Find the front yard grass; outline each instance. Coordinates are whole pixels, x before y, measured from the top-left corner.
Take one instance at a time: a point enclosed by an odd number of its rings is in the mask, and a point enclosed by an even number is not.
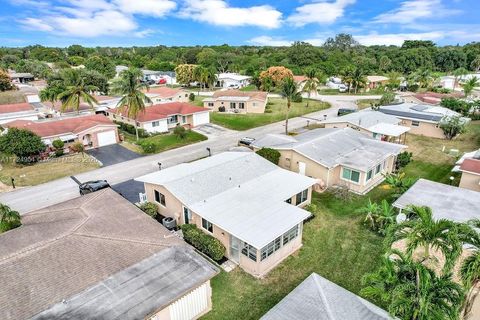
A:
[[[17,164],[12,161],[4,161],[1,163],[0,176],[0,181],[7,185],[11,185],[11,178],[14,177],[16,186],[31,186],[36,185],[64,177],[73,175],[99,168],[98,162],[94,159],[86,154],[75,154],[73,155],[68,155],[57,158],[53,158],[46,161],[40,162],[30,165],[21,165]]]
[[[269,98],[266,112],[262,114],[232,114],[217,112],[212,112],[210,118],[211,122],[230,129],[242,131],[280,121],[285,120],[286,108],[286,100],[278,98]],[[306,106],[307,99],[303,99],[303,102],[292,102],[292,106],[290,112],[290,118],[297,117],[306,114],[326,109],[331,106],[327,103],[310,99],[308,109]]]
[[[192,130],[188,130],[185,138],[182,139],[171,133],[161,134],[155,135],[145,138],[140,139],[137,143],[135,135],[124,132],[121,133],[125,136],[125,140],[122,145],[132,151],[136,152],[140,154],[146,154],[140,145],[143,142],[151,143],[154,148],[153,152],[148,153],[150,154],[157,153],[177,148],[198,142],[202,141],[207,139],[207,137]]]
[[[10,91],[0,92],[0,104],[10,104],[21,103],[26,102],[24,94],[20,91],[16,90],[12,90]]]

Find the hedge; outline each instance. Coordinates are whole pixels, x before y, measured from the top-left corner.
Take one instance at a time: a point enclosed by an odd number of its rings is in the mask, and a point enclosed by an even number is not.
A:
[[[277,165],[278,165],[279,161],[281,155],[280,152],[274,149],[270,148],[262,148],[256,152],[259,155],[273,163]]]
[[[181,226],[183,234],[185,240],[197,249],[216,261],[220,261],[224,256],[226,250],[224,246],[219,240],[208,234],[198,229],[196,225],[192,224],[186,224]]]
[[[120,130],[128,133],[134,135],[136,135],[135,127],[133,125],[126,123],[118,121],[114,121],[115,124],[119,125]],[[149,137],[149,134],[144,129],[138,128],[138,132],[139,138],[144,138]]]

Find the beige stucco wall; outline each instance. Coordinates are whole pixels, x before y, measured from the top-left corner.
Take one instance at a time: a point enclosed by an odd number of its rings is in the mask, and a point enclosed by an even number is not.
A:
[[[436,126],[438,125],[434,123],[424,122],[419,122],[419,126],[412,126],[412,120],[406,119],[402,119],[400,125],[409,127],[410,129],[409,133],[414,134],[426,136],[436,138],[444,139],[446,137],[445,136],[442,129]]]
[[[181,202],[171,193],[164,187],[162,186],[145,183],[145,190],[147,201],[157,204],[157,210],[162,216],[169,217],[176,219],[178,225],[183,223],[183,207]],[[155,201],[155,197],[154,193],[155,189],[161,193],[165,196],[165,207]]]
[[[176,125],[178,123],[183,126],[187,128],[192,128],[193,126],[193,115],[191,114],[189,115],[178,115],[178,121],[179,122],[175,123],[168,124],[168,129],[173,129]],[[132,119],[111,113],[109,113],[108,116],[112,121],[116,121],[126,123],[131,125],[135,125],[135,121]],[[143,129],[147,128],[146,127],[146,124],[150,126],[152,122],[159,120],[152,120],[150,121],[142,122],[138,122],[139,127]],[[181,117],[185,117],[185,122],[181,121],[184,119]]]
[[[89,129],[88,129],[77,134],[77,137],[73,143],[65,143],[65,148],[66,148],[73,144],[77,142],[86,143],[86,141],[84,141],[84,137],[85,137],[89,134],[92,142],[92,146],[93,148],[98,147],[98,141],[97,134],[103,132],[114,130],[115,132],[117,144],[119,141],[119,139],[117,127],[111,126],[100,126]],[[45,137],[46,138],[53,142],[54,140],[61,139],[59,138],[63,135],[59,135],[55,136]],[[85,148],[90,148],[89,146],[85,145]]]
[[[155,93],[150,93],[152,102],[154,104],[172,102],[189,102],[189,93],[185,91],[179,91],[178,93],[170,97],[163,97],[159,95],[155,95]]]
[[[480,175],[467,172],[462,172],[462,174],[460,182],[459,187],[468,189],[480,192]]]
[[[237,106],[236,109],[239,114],[252,113],[264,113],[267,101],[257,100],[249,100],[244,102],[245,104],[245,109],[238,109],[238,103],[243,101],[235,102]],[[222,100],[217,100],[213,102],[211,101],[204,101],[204,107],[210,109],[214,111],[218,111],[221,106],[225,107],[225,113],[231,113],[230,105],[230,101]],[[213,106],[209,105],[209,104],[213,103]]]

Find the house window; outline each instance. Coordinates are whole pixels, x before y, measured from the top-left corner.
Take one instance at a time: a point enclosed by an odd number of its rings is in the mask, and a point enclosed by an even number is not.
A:
[[[202,225],[203,229],[204,229],[212,233],[213,233],[213,224],[207,220],[203,218],[202,219]]]
[[[381,169],[381,164],[378,164],[376,167],[376,169],[375,174],[376,174],[380,173]]]
[[[186,116],[182,116],[182,123],[186,123]]]
[[[307,201],[308,197],[308,189],[306,189],[296,195],[296,205],[298,205],[306,201]]]
[[[210,107],[214,107],[214,103],[213,102],[209,102],[208,105]]]
[[[165,197],[164,194],[160,193],[159,191],[155,190],[154,192],[155,200],[156,202],[161,204],[161,205],[165,207],[166,205]]]
[[[159,121],[156,121],[152,122],[152,127],[158,127],[159,125]]]
[[[352,181],[358,183],[359,181],[360,176],[360,172],[351,169],[345,168],[343,168],[342,177],[343,179]]]
[[[252,260],[256,262],[257,260],[257,252],[256,248],[252,246],[247,243],[244,243],[242,250],[241,249],[242,254],[246,256]]]
[[[295,226],[285,233],[284,233],[282,237],[283,239],[283,245],[285,245],[292,240],[298,236],[299,231],[298,225]]]
[[[370,169],[367,173],[366,181],[368,181],[372,178],[373,174],[373,168],[371,171]]]
[[[230,108],[233,109],[237,108],[236,107],[236,103],[232,102],[230,104]]]
[[[260,256],[261,254],[261,261],[262,261],[271,255],[279,249],[280,249],[282,245],[281,236],[271,242],[261,249]]]
[[[167,123],[170,124],[178,123],[178,115],[174,115],[167,118]]]
[[[241,102],[239,104],[239,108],[242,109],[246,108],[245,107],[245,103]]]
[[[253,107],[256,107],[257,105],[256,101],[255,103],[254,101],[252,104]]]
[[[417,126],[417,128],[420,124],[420,122],[418,121],[412,121],[411,124],[413,126]]]

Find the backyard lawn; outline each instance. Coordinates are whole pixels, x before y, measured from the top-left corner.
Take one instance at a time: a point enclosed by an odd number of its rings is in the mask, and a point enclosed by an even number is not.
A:
[[[0,104],[8,104],[21,103],[25,102],[25,98],[24,94],[20,91],[12,90],[14,91],[10,91],[0,92]]]
[[[135,136],[122,131],[125,138],[125,141],[121,143],[125,147],[131,150],[140,154],[150,154],[157,153],[181,147],[187,145],[202,141],[208,139],[205,136],[196,132],[190,130],[186,132],[186,137],[182,139],[171,133],[155,135],[147,138],[142,138],[137,143]],[[144,151],[140,144],[144,144],[146,143],[152,146],[152,149],[147,152]]]
[[[30,165],[18,165],[11,161],[4,161],[1,163],[0,176],[0,181],[5,184],[10,186],[12,176],[15,180],[16,186],[30,186],[39,184],[64,177],[74,175],[98,168],[99,164],[91,157],[85,154],[74,154],[76,155],[65,156],[58,158],[53,158],[46,161]]]
[[[256,127],[284,120],[285,119],[286,105],[286,100],[278,98],[269,98],[269,101],[267,105],[266,112],[262,114],[247,114],[243,115],[239,114],[232,114],[216,112],[211,113],[211,117],[210,118],[211,122],[230,129],[244,131]],[[303,102],[293,103],[290,112],[290,118],[297,117],[306,114],[326,109],[330,107],[328,103],[312,100],[310,100],[308,109],[306,106],[307,99],[304,99]]]

